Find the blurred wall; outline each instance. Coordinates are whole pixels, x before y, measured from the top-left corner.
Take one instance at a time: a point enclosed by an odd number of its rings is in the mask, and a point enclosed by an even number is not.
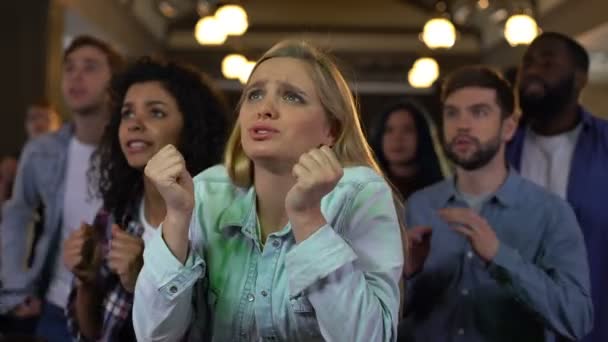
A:
[[[589,110],[594,114],[598,116],[603,118],[608,119],[608,84],[589,84],[584,90],[581,97],[581,103]]]
[[[20,150],[25,140],[24,122],[24,114],[28,103],[48,95],[50,76],[47,72],[47,65],[57,60],[57,53],[60,57],[60,47],[54,45],[59,41],[50,37],[61,32],[61,13],[56,11],[55,0],[37,0],[35,1],[0,1],[0,13],[4,14],[1,21],[0,38],[3,43],[2,52],[0,56],[0,74],[2,78],[0,85],[0,93],[2,97],[2,122],[0,126],[0,155],[12,154],[16,155]]]

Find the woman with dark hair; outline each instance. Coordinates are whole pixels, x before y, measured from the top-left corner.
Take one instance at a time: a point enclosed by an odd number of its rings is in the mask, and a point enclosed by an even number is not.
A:
[[[170,143],[178,148],[189,172],[197,173],[219,162],[222,154],[226,128],[226,106],[221,96],[200,73],[177,64],[158,62],[144,57],[127,70],[113,84],[114,106],[111,119],[106,129],[101,143],[94,155],[89,176],[99,178],[99,193],[104,203],[103,209],[97,215],[92,226],[84,225],[73,233],[64,244],[63,253],[64,262],[77,277],[68,303],[69,328],[76,340],[130,341],[135,339],[131,321],[131,309],[135,283],[143,262],[142,255],[145,243],[155,234],[166,213],[165,202],[156,189],[144,175],[143,170],[150,158],[158,151]]]
[[[390,180],[404,198],[407,199],[413,192],[430,185],[443,179],[442,172],[432,136],[429,122],[423,111],[416,103],[409,101],[402,101],[388,107],[379,118],[379,124],[372,139],[373,148],[380,165],[388,176]]]

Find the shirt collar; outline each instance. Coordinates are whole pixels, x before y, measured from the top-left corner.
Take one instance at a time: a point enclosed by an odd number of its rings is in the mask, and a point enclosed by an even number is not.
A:
[[[234,200],[222,214],[219,219],[219,223],[218,225],[221,231],[225,230],[228,228],[237,228],[241,230],[241,232],[250,238],[257,239],[257,225],[256,202],[256,194],[254,188],[251,186],[243,196]]]
[[[505,181],[494,194],[490,197],[491,199],[495,198],[498,202],[507,207],[513,206],[516,204],[518,188],[521,181],[521,178],[513,168],[509,166],[507,177]],[[442,207],[446,206],[451,202],[460,198],[459,192],[456,186],[456,175],[454,174],[445,181],[439,192],[442,197],[440,198]]]

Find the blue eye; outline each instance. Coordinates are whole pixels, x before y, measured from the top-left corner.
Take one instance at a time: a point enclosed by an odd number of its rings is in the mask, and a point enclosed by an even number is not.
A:
[[[283,99],[287,101],[287,102],[298,103],[302,103],[304,102],[302,97],[297,94],[293,92],[287,92],[283,95]]]
[[[258,89],[253,89],[255,90],[251,90],[247,95],[247,100],[252,101],[258,100],[262,98],[262,91]]]

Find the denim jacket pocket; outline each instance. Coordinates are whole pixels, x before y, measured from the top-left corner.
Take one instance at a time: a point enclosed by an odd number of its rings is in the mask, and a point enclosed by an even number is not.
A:
[[[295,317],[297,329],[302,336],[321,336],[319,325],[317,321],[315,310],[309,300],[304,296],[299,296],[299,297],[290,299],[291,307]]]

